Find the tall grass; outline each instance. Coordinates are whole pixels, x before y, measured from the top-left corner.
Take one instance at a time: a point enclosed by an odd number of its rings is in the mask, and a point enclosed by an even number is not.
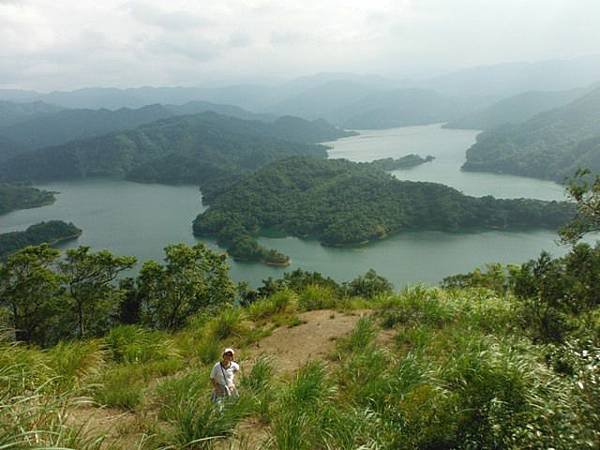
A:
[[[340,302],[334,289],[328,286],[312,284],[305,287],[298,297],[298,306],[300,310],[306,311],[320,309],[326,309],[335,308]]]
[[[48,364],[53,370],[58,377],[57,382],[64,388],[81,388],[87,381],[90,377],[97,376],[105,362],[106,353],[100,341],[98,340],[84,341],[60,342],[47,352]]]
[[[280,313],[290,313],[296,311],[298,303],[298,295],[292,290],[285,289],[275,293],[269,297],[252,303],[247,309],[246,312],[249,319],[255,322],[265,320],[274,315]]]
[[[254,409],[254,404],[251,398],[242,396],[238,399],[228,399],[222,404],[213,403],[210,398],[210,390],[206,389],[196,392],[192,389],[185,395],[177,395],[178,401],[171,401],[164,418],[169,422],[169,429],[161,435],[160,439],[164,447],[178,449],[182,448],[197,449],[205,449],[212,448],[217,441],[225,439],[233,435],[236,426],[242,419],[251,415]]]
[[[163,332],[154,330],[150,330],[134,325],[122,325],[113,328],[104,339],[108,351],[115,362],[124,363],[142,363],[180,357],[180,354],[169,335]]]
[[[101,448],[102,438],[91,436],[84,427],[71,425],[68,420],[71,411],[78,405],[90,402],[86,398],[78,396],[80,392],[57,385],[57,381],[62,379],[50,365],[51,360],[46,353],[17,344],[12,344],[0,338],[0,449],[41,448],[55,449],[66,448],[88,450]]]

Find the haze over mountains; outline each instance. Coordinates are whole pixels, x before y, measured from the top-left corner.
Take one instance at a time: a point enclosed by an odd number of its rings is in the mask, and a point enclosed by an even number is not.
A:
[[[73,141],[57,146],[51,146],[18,155],[0,165],[0,178],[7,181],[34,180],[54,180],[80,178],[92,176],[125,177],[131,175],[134,179],[142,181],[175,183],[194,182],[207,178],[232,175],[241,171],[255,169],[275,159],[298,154],[312,155],[322,157],[326,156],[325,147],[312,144],[350,135],[321,121],[308,122],[302,119],[283,117],[271,123],[243,120],[210,112],[200,114],[168,118],[125,131],[117,131],[103,136]]]
[[[214,150],[223,151],[222,145],[243,154],[261,141],[269,156],[261,156],[257,161],[273,160],[273,148],[283,149],[289,143],[292,154],[298,154],[298,144],[306,145],[346,136],[340,129],[380,129],[447,122],[446,127],[488,130],[468,153],[464,169],[492,171],[545,178],[561,181],[581,164],[600,167],[595,138],[600,111],[596,100],[600,75],[600,56],[567,60],[503,64],[472,68],[423,80],[392,80],[379,76],[342,73],[323,73],[273,85],[241,85],[218,87],[184,87],[92,88],[43,94],[31,91],[0,90],[0,130],[0,174],[4,180],[59,179],[92,175],[125,176],[141,181],[195,182],[208,167],[224,169],[229,163],[215,156]]]
[[[462,168],[472,171],[486,171],[535,177],[563,182],[565,178],[573,175],[578,168],[588,168],[595,172],[600,171],[600,87],[564,106],[540,113],[521,124],[509,125],[479,134],[476,144],[467,151],[467,161]]]

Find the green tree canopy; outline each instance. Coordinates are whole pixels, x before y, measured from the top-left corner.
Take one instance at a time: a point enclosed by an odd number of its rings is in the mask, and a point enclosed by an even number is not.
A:
[[[148,324],[158,328],[173,329],[182,326],[190,315],[202,310],[215,308],[233,303],[236,291],[235,286],[229,277],[229,267],[226,261],[226,256],[212,251],[203,244],[199,243],[191,247],[184,244],[171,245],[165,248],[165,265],[149,260],[143,266],[138,279],[139,289],[143,304],[143,320]]]

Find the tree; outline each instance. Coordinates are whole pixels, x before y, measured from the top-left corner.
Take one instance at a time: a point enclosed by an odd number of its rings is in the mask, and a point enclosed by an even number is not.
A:
[[[377,274],[374,269],[369,269],[369,271],[362,276],[357,277],[348,284],[348,294],[351,296],[360,296],[366,298],[372,298],[380,294],[391,293],[393,290],[393,285],[385,278]]]
[[[560,230],[560,235],[564,243],[575,243],[586,233],[600,230],[600,175],[596,175],[594,179],[588,169],[583,169],[578,171],[567,187],[567,193],[570,198],[576,202],[577,213],[574,219],[568,224]]]
[[[118,257],[105,250],[94,253],[86,245],[67,250],[65,259],[59,263],[59,269],[66,286],[76,323],[77,335],[81,338],[87,335],[99,333],[106,330],[110,324],[110,319],[115,315],[122,296],[122,291],[112,283],[120,273],[132,267],[136,262],[136,258],[129,256]]]
[[[151,326],[168,329],[175,329],[182,326],[189,316],[201,310],[210,310],[234,302],[236,290],[235,286],[229,277],[229,268],[224,254],[219,254],[210,250],[203,244],[199,243],[192,247],[182,244],[171,245],[165,248],[165,266],[161,265],[154,261],[149,261],[144,264],[138,278],[139,290],[143,303],[143,320]]]
[[[119,307],[119,322],[126,324],[134,324],[139,323],[141,310],[141,299],[136,286],[135,279],[130,277],[128,277],[119,281],[119,288],[122,292],[122,298]]]
[[[10,256],[5,265],[0,265],[0,304],[6,306],[9,312],[9,319],[15,331],[16,340],[46,345],[51,328],[50,324],[56,317],[55,313],[60,312],[59,305],[61,298],[61,277],[51,269],[60,253],[46,244],[38,246],[30,246]]]

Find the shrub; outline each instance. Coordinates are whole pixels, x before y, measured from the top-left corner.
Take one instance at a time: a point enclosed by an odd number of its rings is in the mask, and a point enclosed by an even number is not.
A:
[[[93,398],[101,405],[126,409],[135,409],[140,403],[142,399],[146,379],[143,366],[138,364],[127,364],[114,366],[104,371],[97,380],[98,384],[94,389],[93,394]]]
[[[86,378],[98,374],[101,367],[105,361],[105,353],[100,340],[60,342],[47,352],[49,365],[60,379],[56,381],[65,387],[79,387]]]
[[[160,331],[148,330],[138,326],[132,325],[122,325],[114,328],[108,333],[104,339],[107,349],[115,362],[130,363],[142,363],[150,361],[155,361],[172,358],[179,358],[180,354],[168,334]]]
[[[336,292],[332,287],[315,284],[309,284],[299,293],[298,304],[299,308],[304,311],[333,308],[336,306]]]

